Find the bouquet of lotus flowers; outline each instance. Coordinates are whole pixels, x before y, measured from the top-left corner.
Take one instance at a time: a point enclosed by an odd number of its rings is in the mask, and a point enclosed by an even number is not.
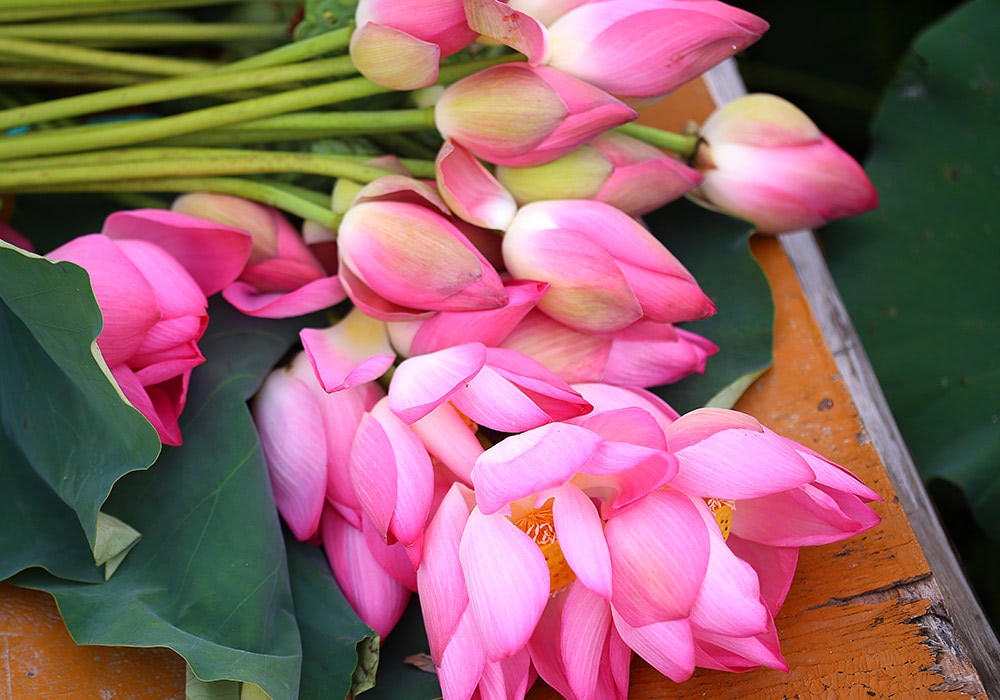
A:
[[[404,668],[374,661],[393,643],[424,681],[394,693],[418,697],[428,683],[446,699],[523,697],[538,679],[568,698],[626,698],[634,655],[678,683],[701,667],[734,671],[784,667],[775,619],[792,581],[799,548],[845,539],[876,525],[875,493],[838,464],[730,408],[754,372],[737,362],[715,368],[715,359],[742,356],[747,331],[727,314],[749,291],[730,262],[749,258],[745,245],[720,245],[719,225],[738,243],[752,230],[777,234],[868,211],[878,200],[862,169],[794,106],[772,95],[750,95],[727,104],[687,134],[636,124],[640,111],[758,40],[767,22],[716,0],[510,1],[468,0],[275,3],[266,17],[235,23],[183,8],[212,2],[7,3],[0,11],[0,47],[14,79],[48,86],[0,111],[0,192],[7,193],[0,246],[3,476],[9,487],[3,576],[54,593],[73,635],[82,642],[172,647],[187,659],[195,682],[229,679],[277,698],[356,694]],[[129,49],[145,30],[176,47],[200,27],[221,47],[212,59]],[[726,294],[709,294],[700,282],[701,272],[738,280]],[[98,37],[82,48],[59,39],[60,17],[76,18],[71,34]],[[46,216],[96,217],[94,228],[54,227]],[[267,49],[289,27],[295,39]],[[770,336],[766,310],[753,321]],[[61,79],[76,85],[54,97]]]

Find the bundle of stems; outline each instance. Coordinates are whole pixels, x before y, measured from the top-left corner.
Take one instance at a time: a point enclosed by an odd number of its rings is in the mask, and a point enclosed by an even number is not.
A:
[[[359,76],[347,52],[353,25],[350,17],[338,18],[335,28],[292,41],[294,20],[218,21],[191,14],[213,5],[253,5],[254,0],[5,0],[0,8],[0,107],[0,176],[0,193],[175,193],[197,191],[231,194],[273,206],[334,229],[339,219],[330,204],[332,182],[324,191],[298,186],[288,176],[315,175],[367,183],[388,172],[365,164],[371,156],[309,152],[321,140],[362,135],[391,142],[394,153],[422,155],[405,161],[416,177],[433,177],[433,150],[406,136],[418,132],[434,132],[433,107],[392,104],[389,108],[347,109],[392,91]],[[443,66],[437,83],[446,84],[497,63],[521,59],[514,53],[484,58],[466,57]],[[630,125],[633,135],[676,149],[676,142]],[[245,58],[227,58],[227,49],[225,47],[265,44]],[[182,56],[161,50],[197,45],[199,53]],[[286,2],[290,17],[301,3]]]

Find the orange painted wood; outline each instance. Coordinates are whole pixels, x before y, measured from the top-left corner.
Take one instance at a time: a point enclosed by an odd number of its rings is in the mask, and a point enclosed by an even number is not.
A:
[[[737,407],[755,416],[776,431],[801,442],[853,470],[886,500],[874,506],[884,520],[878,528],[841,543],[801,550],[799,569],[777,624],[790,673],[762,669],[738,675],[699,670],[689,682],[674,685],[639,660],[633,665],[631,697],[640,700],[671,698],[933,698],[943,700],[985,696],[975,674],[962,659],[961,650],[950,646],[945,603],[879,458],[867,437],[790,263],[775,239],[755,237],[751,245],[771,284],[776,306],[774,366],[748,390]],[[170,650],[75,646],[61,622],[49,595],[0,583],[0,698],[183,698],[186,669],[182,660]],[[689,118],[701,119],[712,109],[712,98],[703,84],[695,83],[644,114],[645,121],[680,130]],[[557,695],[540,684],[530,693],[531,700],[549,700]]]

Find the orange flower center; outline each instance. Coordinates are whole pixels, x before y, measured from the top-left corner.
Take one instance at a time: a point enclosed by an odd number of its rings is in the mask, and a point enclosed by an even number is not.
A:
[[[706,498],[705,501],[709,508],[712,512],[723,536],[727,540],[731,532],[733,512],[735,507],[735,501],[712,498]]]
[[[518,508],[513,505],[511,519],[517,527],[531,537],[541,551],[546,561],[550,575],[550,592],[555,593],[573,582],[576,576],[568,564],[556,538],[552,508],[553,500],[549,499],[539,508]]]

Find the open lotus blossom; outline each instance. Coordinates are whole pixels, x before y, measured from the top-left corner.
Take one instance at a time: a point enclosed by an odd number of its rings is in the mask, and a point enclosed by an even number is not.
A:
[[[622,330],[606,333],[583,333],[563,324],[534,309],[501,341],[500,346],[516,350],[536,360],[569,383],[586,382],[602,382],[619,385],[645,387],[674,383],[687,376],[705,371],[707,358],[718,351],[718,347],[706,338],[673,325],[640,320]]]
[[[655,147],[623,134],[610,131],[601,134],[579,148],[560,158],[538,166],[521,168],[496,167],[495,176],[498,182],[510,192],[518,204],[541,200],[590,199],[607,203],[633,216],[641,216],[677,199],[702,181],[701,174]]]
[[[646,229],[634,219],[611,205],[588,200],[554,200],[530,203],[521,208],[503,237],[503,256],[508,271],[516,278],[544,281],[550,286],[536,308],[562,323],[583,332],[614,332],[642,319],[666,324],[704,318],[714,313],[715,307],[686,268]]]
[[[366,78],[380,85],[398,90],[410,90],[430,85],[437,79],[440,59],[458,52],[477,38],[477,32],[468,27],[462,0],[359,0],[355,15],[356,29],[352,35],[350,46],[351,61]]]
[[[351,299],[363,312],[382,320],[409,320],[428,316],[435,311],[470,311],[500,308],[507,304],[507,296],[498,273],[449,216],[449,210],[431,188],[415,180],[394,175],[380,178],[363,189],[342,219],[338,232],[341,280]]]
[[[282,213],[274,208],[233,196],[204,193],[193,193],[179,197],[172,205],[172,211],[228,226],[245,232],[252,244],[237,279],[222,290],[224,298],[243,313],[264,318],[285,318],[301,315],[333,306],[347,297],[336,275],[336,246],[332,242],[309,246]],[[203,246],[202,258],[217,257],[229,251],[214,252],[221,244],[206,237],[199,242]]]
[[[828,137],[797,107],[781,98],[765,94],[752,94],[735,99],[716,110],[699,130],[702,142],[692,164],[705,176],[702,183],[691,195],[712,207],[754,223],[762,233],[779,233],[820,226],[835,219],[861,214],[878,206],[878,195],[861,166]]]
[[[588,82],[622,99],[639,102],[648,102],[659,98],[757,41],[768,28],[768,23],[751,13],[715,0],[635,0],[558,2],[549,7],[534,1],[466,0],[470,24],[476,30],[525,54],[532,65],[549,65]]]
[[[435,123],[442,136],[463,147],[487,162],[510,166],[529,166],[544,163],[564,155],[606,130],[633,120],[638,115],[633,109],[593,85],[549,67],[532,67],[516,62],[491,67],[455,82],[443,92],[435,106]]]
[[[474,493],[453,486],[429,527],[423,560],[418,571],[418,588],[434,659],[446,697],[468,697],[493,664],[528,653],[538,674],[568,697],[590,697],[595,688],[604,688],[610,697],[626,697],[630,647],[671,678],[682,681],[694,671],[697,635],[739,638],[765,634],[773,626],[769,610],[760,597],[755,570],[729,551],[708,503],[665,486],[677,472],[676,459],[666,451],[662,426],[642,408],[632,406],[547,425],[506,438],[485,451],[477,460],[473,475]],[[506,668],[508,685],[517,689],[521,677],[515,668]],[[779,654],[768,665],[784,667]],[[501,611],[495,601],[506,601]]]
[[[96,341],[103,358],[126,398],[150,421],[164,444],[180,446],[182,439],[177,420],[184,408],[192,369],[205,361],[197,345],[208,324],[207,299],[197,282],[173,256],[156,244],[136,239],[115,239],[98,233],[73,238],[47,255],[50,260],[72,262],[86,269],[103,319],[103,327]],[[205,278],[205,283],[214,287],[218,281]]]

